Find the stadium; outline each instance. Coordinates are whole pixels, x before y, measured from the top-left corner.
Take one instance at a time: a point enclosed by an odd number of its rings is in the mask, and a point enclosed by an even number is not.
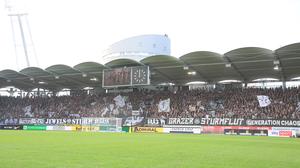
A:
[[[65,65],[53,65],[44,70],[36,67],[30,67],[17,71],[7,69],[0,71],[1,87],[12,86],[23,91],[12,88],[9,90],[11,95],[17,95],[17,97],[1,97],[1,122],[0,129],[5,130],[25,130],[16,134],[12,132],[1,131],[3,137],[2,141],[9,141],[9,138],[20,138],[13,144],[18,146],[18,141],[23,141],[22,136],[30,135],[33,139],[42,136],[37,132],[25,132],[29,130],[42,131],[63,141],[79,138],[91,138],[87,145],[99,136],[99,140],[108,138],[108,145],[116,145],[126,139],[130,142],[125,142],[125,146],[142,141],[146,143],[161,143],[165,145],[168,139],[178,143],[184,142],[193,146],[198,137],[185,135],[185,133],[192,134],[201,134],[226,135],[223,142],[230,141],[227,147],[235,149],[230,145],[241,145],[251,140],[249,147],[268,141],[275,143],[286,143],[286,150],[298,144],[298,140],[263,138],[263,136],[280,137],[300,137],[300,116],[299,97],[300,91],[298,87],[287,87],[293,83],[297,83],[297,76],[300,76],[300,43],[296,43],[285,46],[274,51],[262,48],[253,47],[234,49],[222,55],[214,52],[202,51],[192,52],[177,58],[166,55],[157,55],[149,56],[139,61],[121,58],[110,61],[104,65],[94,62],[85,62],[72,67]],[[275,88],[247,87],[253,83],[257,83],[256,79],[264,78],[269,83],[281,83],[280,87]],[[209,142],[223,139],[223,137],[207,135],[198,140]],[[69,88],[69,95],[57,96],[62,88]],[[182,167],[193,165],[192,160],[185,162],[185,158],[182,162],[178,163]],[[21,166],[36,163],[28,161],[24,162],[18,161],[16,165]],[[118,132],[122,134],[103,134],[95,132]],[[133,147],[133,152],[142,149],[144,144],[140,144],[139,148]],[[190,81],[203,81],[197,84],[187,85]],[[89,165],[98,164],[82,161],[82,165]],[[169,134],[178,133],[174,137],[161,134]],[[131,133],[147,133],[140,135],[131,135]],[[144,162],[140,161],[139,167],[144,167]],[[96,134],[86,134],[78,132],[92,132]],[[228,135],[248,136],[246,137],[233,137]],[[37,140],[31,139],[28,143],[33,143]],[[139,157],[134,154],[125,157]],[[115,163],[116,167],[122,167],[119,163]],[[131,142],[129,138],[137,138]],[[108,164],[105,160],[104,167]],[[229,80],[223,83],[219,81]],[[290,161],[288,165],[293,166]],[[118,142],[118,138],[123,139]],[[73,141],[70,145],[75,145]],[[132,166],[129,162],[127,166]],[[165,163],[168,168],[169,163]],[[257,81],[261,83],[266,81]],[[167,145],[176,145],[171,143]],[[113,150],[109,152],[118,152]],[[148,136],[151,141],[147,140]]]
[[[276,49],[272,49],[256,46],[234,48],[223,53],[204,50],[191,51],[181,56],[171,56],[171,38],[166,34],[145,34],[124,39],[109,46],[100,56],[101,62],[95,61],[81,62],[73,66],[64,63],[51,65],[45,68],[37,66],[28,66],[31,58],[23,44],[27,66],[21,69],[0,69],[0,168],[14,167],[21,168],[59,168],[68,167],[81,168],[85,167],[94,168],[110,167],[123,168],[165,168],[169,167],[188,168],[192,167],[225,168],[253,167],[262,168],[295,168],[300,166],[300,101],[300,42],[286,44]]]

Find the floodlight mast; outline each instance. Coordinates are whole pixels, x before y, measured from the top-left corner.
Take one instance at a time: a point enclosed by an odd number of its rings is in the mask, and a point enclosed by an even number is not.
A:
[[[5,2],[5,8],[7,9],[11,24],[14,46],[16,57],[17,65],[18,63],[18,41],[16,40],[20,39],[20,43],[23,51],[22,53],[24,54],[25,58],[26,65],[27,67],[32,66],[30,63],[29,53],[33,54],[35,58],[36,64],[38,64],[37,58],[34,46],[28,21],[27,22],[27,17],[28,13],[25,12],[20,9],[17,8],[17,3],[13,4],[12,0],[4,0]],[[32,50],[30,53],[28,46],[28,42],[31,43]],[[15,29],[19,29],[19,33],[15,33]],[[25,30],[26,28],[27,32],[25,32],[24,28]],[[28,38],[30,39],[26,39],[26,37]],[[19,38],[16,37],[19,36]]]

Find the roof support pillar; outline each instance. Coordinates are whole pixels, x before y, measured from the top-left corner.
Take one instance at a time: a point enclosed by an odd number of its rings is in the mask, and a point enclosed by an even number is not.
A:
[[[282,86],[284,92],[286,89],[286,81],[284,80],[282,82]]]
[[[245,76],[236,66],[231,60],[228,56],[224,55],[225,61],[226,61],[231,64],[231,66],[239,75],[245,82],[247,79]]]

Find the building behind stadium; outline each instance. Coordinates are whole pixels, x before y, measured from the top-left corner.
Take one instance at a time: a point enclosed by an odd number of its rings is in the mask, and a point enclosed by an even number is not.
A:
[[[110,62],[110,61],[118,59],[131,59],[137,61],[139,61],[147,57],[155,55],[171,55],[170,42],[168,35],[164,34],[166,35],[144,35],[136,36],[124,39],[115,43],[111,45],[103,52],[102,56],[101,56],[104,63]]]

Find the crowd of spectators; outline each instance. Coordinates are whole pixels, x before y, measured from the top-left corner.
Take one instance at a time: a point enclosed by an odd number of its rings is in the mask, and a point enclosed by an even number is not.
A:
[[[91,117],[126,117],[131,116],[133,111],[137,111],[144,117],[158,118],[193,117],[221,117],[240,118],[263,119],[300,119],[300,102],[299,98],[300,92],[300,88],[290,88],[286,89],[278,88],[270,89],[248,88],[234,88],[236,89],[213,90],[169,91],[139,91],[123,93],[105,93],[94,95],[60,96],[44,97],[0,97],[0,119],[29,118],[68,118]],[[159,102],[170,98],[170,112],[158,112]],[[257,99],[257,95],[265,95],[269,97],[271,104],[265,107],[260,107]],[[115,98],[119,95],[122,97],[121,104],[116,103]]]
[[[215,90],[206,91],[206,90],[189,91],[185,92],[180,91],[176,93],[168,93],[155,95],[155,100],[164,99],[170,96],[171,100],[171,113],[157,113],[155,105],[150,107],[150,116],[171,118],[169,117],[218,117],[222,118],[226,117],[231,118],[239,118],[262,119],[300,119],[300,106],[299,101],[300,89],[296,88],[290,88],[283,90],[282,88],[268,89],[248,88],[244,89],[240,88],[240,89]],[[265,95],[269,97],[271,104],[265,107],[260,107],[258,102],[257,95]]]

